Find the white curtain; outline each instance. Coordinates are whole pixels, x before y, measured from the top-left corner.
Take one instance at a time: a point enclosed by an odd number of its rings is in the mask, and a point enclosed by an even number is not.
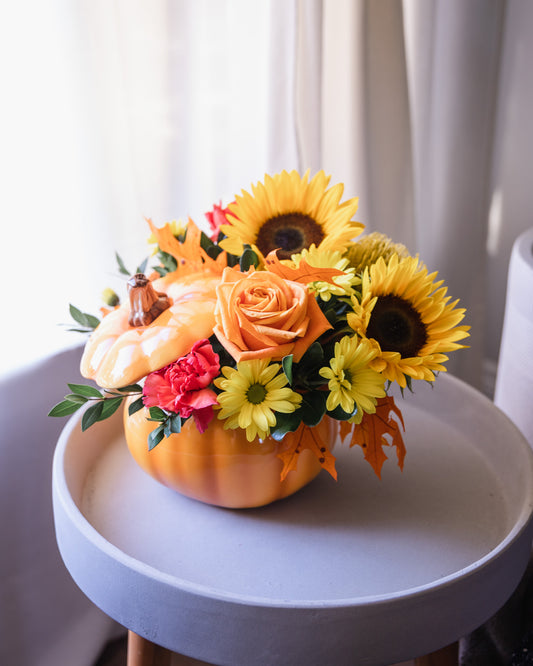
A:
[[[478,387],[482,387],[483,359],[487,352],[485,315],[494,298],[487,288],[488,256],[486,250],[495,118],[498,101],[502,43],[506,3],[501,1],[409,0],[389,2],[326,0],[324,28],[323,162],[326,169],[344,178],[350,195],[356,192],[361,196],[360,218],[370,230],[380,229],[420,254],[431,270],[437,270],[449,286],[449,292],[468,308],[468,323],[472,324],[471,349],[452,357],[448,369]],[[503,300],[503,290],[496,297]]]
[[[54,0],[46,11],[34,0],[26,0],[5,11],[3,64],[16,62],[18,67],[7,67],[10,105],[4,106],[6,188],[2,242],[8,250],[6,271],[32,283],[20,266],[46,269],[46,297],[34,298],[33,318],[41,324],[38,340],[28,326],[6,334],[22,351],[3,359],[4,366],[32,358],[47,338],[65,343],[54,323],[68,321],[67,301],[94,313],[103,287],[123,288],[114,270],[116,250],[133,269],[147,254],[145,216],[160,222],[189,215],[202,224],[204,211],[220,200],[228,203],[233,195],[269,173],[285,168],[325,170],[345,185],[346,196],[360,196],[359,218],[370,230],[379,229],[409,246],[446,280],[451,294],[465,304],[472,329],[471,350],[453,356],[448,369],[477,386],[484,387],[484,374],[498,359],[507,266],[513,239],[530,224],[527,214],[531,195],[526,179],[531,163],[530,109],[533,94],[529,67],[533,59],[531,3],[526,0],[266,0],[113,0]],[[24,314],[20,298],[15,312]]]

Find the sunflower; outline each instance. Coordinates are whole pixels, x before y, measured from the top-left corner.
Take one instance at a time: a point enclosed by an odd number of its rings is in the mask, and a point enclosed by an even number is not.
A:
[[[327,190],[330,178],[321,170],[308,182],[309,171],[302,177],[295,171],[284,171],[273,176],[265,175],[264,183],[252,184],[252,194],[242,190],[242,196],[236,196],[234,203],[229,205],[228,224],[221,225],[221,231],[228,237],[219,243],[223,249],[232,254],[239,255],[243,253],[243,244],[250,244],[264,256],[277,248],[279,259],[289,259],[292,254],[298,253],[314,244],[322,250],[344,248],[347,242],[360,234],[363,228],[362,224],[351,220],[357,209],[358,199],[354,198],[340,204],[344,184],[338,184]]]
[[[327,399],[326,407],[330,412],[339,406],[347,413],[352,414],[357,407],[356,422],[361,420],[363,412],[374,413],[376,408],[376,398],[385,396],[384,384],[385,378],[370,366],[372,360],[376,354],[376,350],[367,340],[360,340],[355,336],[344,336],[341,340],[335,343],[334,357],[330,359],[330,367],[321,368],[319,374],[328,380],[329,395]]]
[[[355,275],[355,269],[349,266],[349,260],[343,256],[339,250],[319,250],[313,243],[309,249],[303,249],[301,253],[291,255],[291,261],[285,263],[298,268],[302,259],[311,266],[317,268],[333,268],[343,271],[343,275],[338,275],[333,277],[335,284],[323,281],[317,281],[307,284],[310,290],[324,301],[329,301],[332,295],[339,296],[350,296],[354,293],[353,286],[361,282],[360,278]]]
[[[373,232],[360,237],[353,243],[348,246],[345,255],[350,266],[352,266],[357,274],[362,273],[364,269],[376,262],[379,257],[382,257],[387,263],[393,254],[397,254],[401,257],[408,257],[409,253],[406,247],[402,244],[393,242],[389,237],[378,232]]]
[[[415,257],[400,258],[394,254],[387,264],[382,257],[363,272],[361,302],[352,296],[353,312],[347,315],[348,323],[355,332],[371,341],[379,353],[372,362],[372,366],[383,374],[387,380],[398,382],[401,387],[406,387],[406,376],[434,382],[436,372],[447,370],[443,364],[448,358],[445,353],[465,347],[457,342],[468,336],[469,326],[459,325],[464,317],[465,310],[456,307],[458,300],[451,302],[442,281],[435,281],[437,273],[428,274],[427,268]]]
[[[301,402],[302,396],[286,386],[288,380],[284,374],[278,374],[281,367],[278,363],[269,364],[269,359],[255,359],[238,363],[235,369],[225,365],[221,370],[223,376],[216,379],[214,383],[223,392],[218,395],[218,402],[221,408],[217,418],[225,420],[224,429],[245,428],[248,441],[252,441],[257,437],[264,439],[276,423],[275,412],[288,413],[294,412]]]

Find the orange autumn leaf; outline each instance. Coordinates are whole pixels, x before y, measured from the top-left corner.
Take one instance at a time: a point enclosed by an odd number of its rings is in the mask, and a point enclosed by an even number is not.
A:
[[[287,433],[283,439],[284,447],[278,456],[284,464],[280,479],[282,482],[290,471],[295,470],[298,462],[299,454],[306,448],[312,451],[315,455],[324,469],[337,481],[337,473],[335,467],[335,457],[329,450],[327,446],[318,433],[316,428],[311,428],[301,423],[296,431]],[[306,431],[309,437],[303,436]]]
[[[166,224],[158,229],[149,218],[147,221],[160,249],[173,256],[177,263],[176,273],[181,275],[204,270],[214,273],[221,273],[227,264],[227,254],[222,252],[213,260],[201,247],[201,231],[190,218],[187,225],[187,233],[184,241],[180,242],[173,234],[170,224]]]
[[[115,305],[117,306],[109,307],[105,307],[103,306],[99,308],[100,312],[103,318],[109,314],[120,307],[119,305]]]
[[[310,266],[305,259],[301,259],[298,267],[291,267],[284,264],[277,258],[277,250],[273,250],[267,256],[265,260],[266,271],[267,270],[278,275],[284,279],[307,284],[311,282],[320,281],[336,284],[333,279],[334,276],[344,275],[343,271],[333,268],[323,268]]]
[[[364,452],[364,457],[374,470],[377,476],[381,479],[381,471],[383,464],[387,458],[383,450],[384,446],[396,446],[398,465],[402,470],[406,451],[400,427],[405,430],[403,418],[400,410],[396,405],[392,396],[377,399],[376,413],[370,414],[365,413],[360,424],[351,424],[347,422],[341,422],[341,436],[343,440],[351,433],[350,447],[357,445],[361,446]]]

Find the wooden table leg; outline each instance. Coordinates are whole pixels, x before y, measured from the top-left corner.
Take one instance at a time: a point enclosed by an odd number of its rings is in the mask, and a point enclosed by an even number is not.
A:
[[[456,642],[437,651],[422,657],[415,658],[415,666],[458,666],[458,643]]]
[[[162,647],[155,644],[131,631],[128,631],[127,666],[170,666],[172,657],[172,652]]]
[[[206,662],[202,661],[176,653],[151,642],[129,630],[128,635],[127,666],[211,666]]]

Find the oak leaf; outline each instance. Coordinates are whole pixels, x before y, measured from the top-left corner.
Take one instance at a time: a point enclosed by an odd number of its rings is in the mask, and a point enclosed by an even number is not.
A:
[[[267,256],[265,260],[265,266],[267,270],[276,274],[284,279],[307,284],[311,282],[320,281],[336,284],[333,279],[335,276],[344,275],[343,271],[333,268],[314,267],[308,264],[305,259],[301,259],[298,267],[291,267],[281,262],[277,257],[277,250],[273,250]]]
[[[336,480],[337,476],[335,465],[336,459],[318,433],[317,429],[308,426],[302,423],[296,431],[287,433],[283,438],[284,448],[278,455],[284,464],[281,474],[280,480],[283,481],[289,472],[296,469],[300,453],[305,449],[311,450],[318,459],[322,467]],[[309,435],[304,438],[304,434]]]
[[[207,269],[216,273],[222,272],[227,263],[227,255],[224,251],[215,259],[211,258],[200,245],[201,239],[201,231],[190,218],[187,225],[187,233],[184,241],[180,242],[173,234],[169,223],[158,229],[149,218],[147,221],[160,249],[164,252],[173,256],[177,263],[176,273],[186,274]]]
[[[341,437],[344,441],[351,433],[350,447],[357,445],[361,446],[364,452],[364,458],[372,467],[377,476],[381,479],[381,469],[387,457],[383,450],[383,446],[392,446],[396,448],[398,466],[403,469],[406,450],[402,435],[401,429],[406,430],[401,411],[396,405],[392,396],[377,399],[376,412],[373,414],[364,414],[360,424],[351,424],[347,422],[341,422]]]

